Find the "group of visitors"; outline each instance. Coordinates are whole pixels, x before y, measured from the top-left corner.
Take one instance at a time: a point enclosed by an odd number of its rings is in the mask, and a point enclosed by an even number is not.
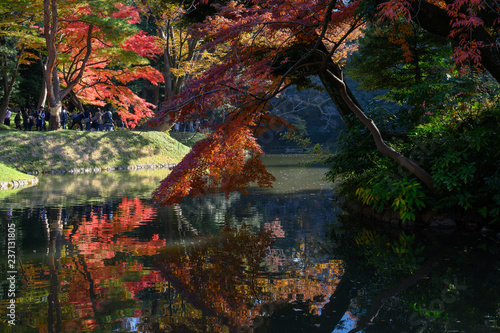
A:
[[[174,132],[202,132],[202,123],[198,118],[196,121],[184,122],[178,122],[174,124],[173,129]]]
[[[80,112],[72,116],[72,124],[70,128],[71,129],[78,124],[80,128],[89,131],[111,131],[115,125],[113,120],[113,116],[111,111],[109,110],[102,112],[101,108],[97,108],[97,110],[93,113],[91,108],[87,107],[84,112]]]
[[[112,112],[108,110],[104,112],[98,107],[94,113],[90,107],[86,107],[85,111],[76,113],[70,116],[64,105],[60,114],[60,120],[61,128],[64,129],[68,128],[71,129],[76,128],[84,129],[88,131],[111,131],[115,125]],[[50,129],[50,111],[46,110],[42,107],[35,111],[29,108],[22,107],[14,117],[14,122],[17,130],[31,131],[34,126],[37,131],[45,131]],[[10,126],[12,112],[8,109],[5,117],[4,124]],[[121,128],[124,128],[124,123],[120,120]]]
[[[28,108],[21,108],[15,116],[14,121],[17,130],[22,130],[31,131],[32,127],[36,124],[37,130],[46,130],[45,123],[49,116],[47,117],[42,107],[39,111],[34,111]],[[12,116],[12,112],[8,109],[5,117],[4,124],[10,127],[10,121]]]
[[[50,112],[47,111],[42,107],[36,111],[31,109],[22,107],[14,117],[14,123],[17,130],[31,131],[34,125],[37,131],[45,131],[51,128],[47,125],[49,125],[50,119]],[[5,117],[4,124],[10,127],[10,120],[12,116],[12,112],[8,109]],[[63,116],[61,112],[61,114],[61,119]]]

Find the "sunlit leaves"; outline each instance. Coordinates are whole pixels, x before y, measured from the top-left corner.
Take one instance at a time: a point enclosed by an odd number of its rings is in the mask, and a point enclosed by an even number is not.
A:
[[[153,105],[134,94],[126,85],[129,82],[140,79],[148,81],[155,85],[163,81],[162,74],[149,65],[149,59],[153,58],[162,51],[157,39],[148,35],[133,25],[139,21],[139,12],[136,8],[114,1],[105,3],[99,2],[88,4],[82,4],[79,10],[62,20],[61,24],[63,41],[58,45],[61,56],[59,68],[64,86],[76,81],[73,89],[81,100],[85,103],[103,106],[109,103],[115,107],[122,118],[127,121],[130,127],[134,127],[143,117],[152,115]],[[88,47],[92,48],[90,56],[87,60],[85,55]],[[80,70],[85,66],[83,75],[79,80]],[[87,39],[89,32],[92,27],[89,45]]]
[[[263,187],[270,187],[274,177],[266,171],[260,157],[262,152],[255,139],[251,135],[251,130],[243,125],[230,127],[220,126],[214,133],[209,135],[208,138],[197,143],[192,150],[162,183],[153,194],[154,199],[161,204],[172,204],[180,201],[186,196],[195,196],[210,194],[222,191],[228,194],[233,191],[238,190],[245,192],[249,185],[254,182]]]
[[[270,98],[279,94],[287,85],[292,83],[292,70],[284,77],[274,72],[276,64],[287,65],[288,59],[287,52],[294,48],[307,59],[307,52],[303,52],[304,45],[325,44],[332,50],[330,55],[337,59],[345,58],[346,54],[342,48],[360,25],[355,13],[359,1],[332,2],[295,0],[291,1],[270,1],[255,1],[245,4],[234,1],[218,6],[218,13],[206,19],[204,23],[197,25],[191,32],[193,36],[205,41],[204,48],[211,52],[222,47],[225,52],[219,63],[198,76],[186,86],[185,90],[167,102],[157,121],[164,121],[167,116],[176,121],[191,121],[195,119],[211,119],[216,110],[223,110],[223,123],[204,141],[195,146],[192,151],[173,171],[154,193],[155,201],[165,204],[177,202],[187,195],[194,196],[222,191],[226,193],[235,190],[245,191],[251,181],[268,187],[273,178],[268,174],[260,161],[261,150],[255,141],[256,131],[266,130],[265,125],[271,123],[266,109]]]

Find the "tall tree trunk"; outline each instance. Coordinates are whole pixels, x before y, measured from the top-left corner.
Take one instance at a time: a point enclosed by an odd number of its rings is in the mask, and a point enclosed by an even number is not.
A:
[[[39,108],[44,107],[47,99],[47,86],[44,78],[45,78],[46,73],[47,69],[46,66],[46,62],[42,60],[42,55],[43,54],[39,53],[42,71],[43,76],[42,85],[42,86],[38,102],[36,106],[36,110],[41,109]]]
[[[48,104],[50,115],[50,129],[58,129],[60,126],[60,121],[59,117],[62,106],[60,92],[60,85],[57,66],[57,43],[58,21],[57,0],[44,0],[44,33],[46,42],[47,54],[47,58],[43,67],[44,69],[44,82],[46,87]]]
[[[37,110],[44,106],[46,102],[47,98],[47,91],[45,82],[42,82],[42,87],[36,109]]]
[[[57,57],[58,53],[57,48],[58,20],[57,0],[44,0],[44,31],[47,53],[47,58],[44,67],[44,82],[46,85],[49,110],[51,115],[50,120],[50,129],[60,129],[60,113],[62,109],[62,100],[73,88],[81,79],[92,51],[92,34],[94,26],[89,24],[86,39],[86,46],[85,55],[81,62],[81,66],[77,75],[72,81],[66,82],[66,86],[62,91],[59,79],[57,65]]]

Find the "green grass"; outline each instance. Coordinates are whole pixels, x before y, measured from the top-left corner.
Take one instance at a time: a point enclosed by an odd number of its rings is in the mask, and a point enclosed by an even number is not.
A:
[[[132,165],[167,163],[178,163],[190,149],[163,132],[149,131],[145,132],[135,131],[92,132],[69,130],[59,130],[46,132],[0,131],[0,161],[13,168],[23,171],[37,171],[41,172],[53,170],[64,169]]]
[[[14,130],[11,126],[3,125],[5,124],[0,124],[0,131],[12,131]]]
[[[197,142],[207,137],[206,136],[206,135],[202,133],[197,132],[193,133],[185,132],[171,132],[170,136],[185,145],[189,147],[191,147]]]
[[[0,182],[9,182],[15,180],[22,180],[33,179],[33,176],[18,171],[0,162]]]

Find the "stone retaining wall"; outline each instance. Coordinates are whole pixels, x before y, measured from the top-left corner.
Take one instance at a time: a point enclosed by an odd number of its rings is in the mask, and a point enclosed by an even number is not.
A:
[[[23,180],[16,180],[9,182],[0,182],[0,190],[5,190],[14,189],[32,186],[38,184],[38,179],[39,178],[35,177],[33,179]]]
[[[97,173],[106,172],[121,171],[144,170],[152,170],[157,169],[172,168],[177,164],[171,163],[167,163],[165,164],[155,164],[135,165],[131,165],[111,167],[99,167],[81,168],[63,169],[59,169],[44,171],[22,171],[28,174],[34,175],[45,174],[76,174]]]
[[[135,165],[131,165],[112,167],[103,167],[83,168],[61,169],[52,170],[46,171],[23,171],[24,173],[32,175],[47,174],[76,174],[97,173],[106,172],[121,171],[144,170],[152,170],[157,169],[172,168],[177,164],[171,163],[167,163],[165,164],[157,164]],[[4,190],[13,189],[31,186],[38,184],[38,178],[34,177],[33,179],[27,180],[17,180],[9,182],[0,182],[0,190]]]

